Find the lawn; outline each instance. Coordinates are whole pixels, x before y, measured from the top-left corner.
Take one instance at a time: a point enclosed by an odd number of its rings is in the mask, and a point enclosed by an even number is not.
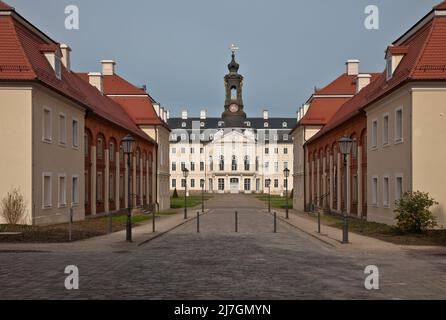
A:
[[[202,197],[200,196],[188,196],[186,200],[186,206],[189,208],[197,206],[201,204],[202,202]],[[173,209],[184,208],[184,197],[173,198],[172,196],[171,201],[171,209]],[[204,196],[204,198],[205,202],[211,198],[210,196]]]
[[[349,221],[349,230],[356,233],[372,237],[389,242],[401,245],[413,245],[428,246],[432,245],[437,246],[446,246],[446,230],[433,230],[420,234],[410,234],[404,233],[392,226],[384,224],[372,222],[362,221],[360,219],[350,218]],[[342,229],[343,221],[341,217],[332,215],[322,215],[321,218],[322,222],[327,225]]]
[[[5,242],[50,243],[59,243],[68,242],[68,236],[69,224],[66,223],[48,226],[22,226],[0,225],[0,232],[20,232],[20,235],[0,235],[0,242]],[[108,230],[109,222],[108,217],[101,217],[97,218],[93,218],[82,221],[74,222],[72,226],[72,237],[73,241],[81,240],[108,234]],[[117,232],[125,229],[127,220],[126,214],[112,217],[112,231]],[[133,215],[132,220],[133,226],[137,226],[152,219],[152,215]],[[165,211],[156,214],[157,217],[166,216],[176,214],[176,211]]]
[[[273,208],[282,209],[286,209],[286,199],[287,198],[274,195],[271,195],[271,207]],[[265,202],[266,206],[268,206],[269,196],[267,195],[261,195],[255,197],[260,200]],[[292,198],[288,198],[288,208],[291,209],[293,208],[293,200]]]

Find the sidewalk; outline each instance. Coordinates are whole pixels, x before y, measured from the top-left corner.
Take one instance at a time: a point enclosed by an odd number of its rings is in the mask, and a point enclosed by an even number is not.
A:
[[[0,243],[0,252],[11,251],[11,252],[20,251],[64,252],[108,252],[129,251],[134,250],[146,243],[167,233],[186,223],[196,219],[196,212],[201,210],[201,204],[200,207],[188,208],[188,220],[184,219],[183,209],[178,209],[176,215],[156,217],[156,232],[152,233],[152,220],[146,222],[136,227],[132,227],[132,234],[133,242],[129,243],[125,241],[126,235],[126,230],[124,230],[107,235],[100,236],[84,240],[68,243]],[[205,215],[211,210],[205,210]]]
[[[286,215],[285,211],[272,209],[272,212],[277,212],[277,219],[288,224],[334,248],[344,251],[361,251],[365,252],[370,251],[385,251],[408,250],[419,250],[428,251],[433,250],[446,251],[444,247],[413,246],[399,245],[351,232],[349,232],[349,244],[342,244],[342,230],[337,228],[321,224],[321,235],[317,231],[317,219],[295,209],[289,210],[289,220],[284,219]]]

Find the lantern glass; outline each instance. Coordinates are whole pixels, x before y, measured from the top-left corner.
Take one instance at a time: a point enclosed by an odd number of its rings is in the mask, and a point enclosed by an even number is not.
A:
[[[183,169],[183,174],[184,178],[187,178],[189,174],[189,170],[186,168]]]
[[[271,184],[271,179],[267,179],[266,182],[266,186],[269,188]]]
[[[353,140],[346,136],[345,136],[338,141],[341,153],[344,155],[346,155],[350,154],[352,148],[353,142]]]
[[[290,171],[287,167],[284,171],[284,175],[287,179],[289,177]]]
[[[122,141],[123,146],[123,150],[125,154],[130,154],[133,152],[134,142],[135,144],[135,140],[130,134],[126,136]]]

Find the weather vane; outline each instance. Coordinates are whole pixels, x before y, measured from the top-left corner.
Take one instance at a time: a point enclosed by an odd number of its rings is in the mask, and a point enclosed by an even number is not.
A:
[[[235,44],[231,44],[230,48],[233,54],[235,54],[235,52],[239,50],[239,47]]]

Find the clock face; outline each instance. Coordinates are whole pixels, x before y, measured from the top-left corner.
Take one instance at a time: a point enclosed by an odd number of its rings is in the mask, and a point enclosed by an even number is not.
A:
[[[229,110],[233,113],[235,113],[239,111],[239,108],[237,104],[233,104],[229,106]]]

